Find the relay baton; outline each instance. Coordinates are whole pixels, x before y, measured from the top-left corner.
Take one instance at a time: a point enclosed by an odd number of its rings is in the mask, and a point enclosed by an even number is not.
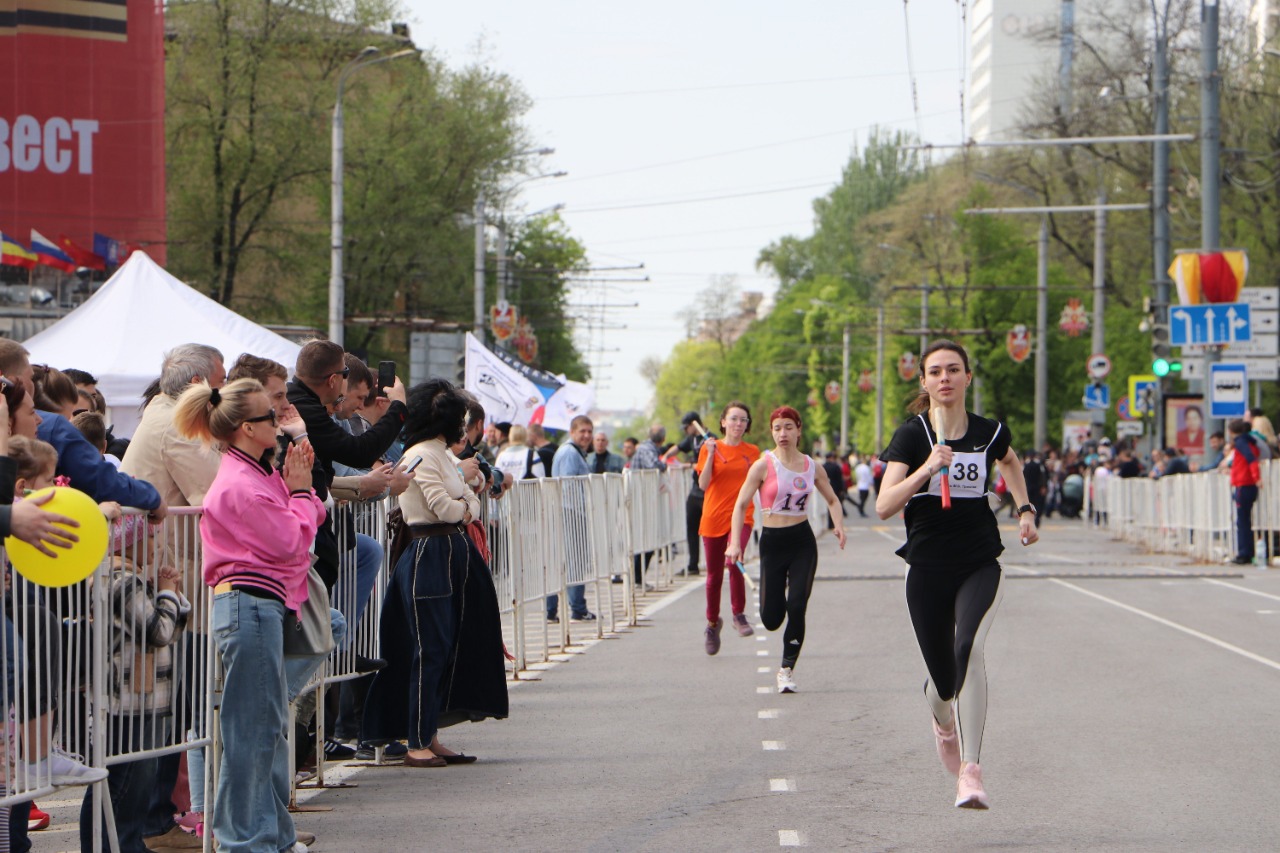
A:
[[[754,591],[755,589],[755,583],[746,572],[742,562],[739,560],[734,562],[734,566],[742,575],[749,590]]]
[[[940,476],[941,503],[943,510],[949,510],[951,506],[951,498],[949,482],[949,466],[945,466],[941,469]],[[939,408],[933,408],[930,413],[930,417],[939,445],[945,445],[941,425],[941,412]]]

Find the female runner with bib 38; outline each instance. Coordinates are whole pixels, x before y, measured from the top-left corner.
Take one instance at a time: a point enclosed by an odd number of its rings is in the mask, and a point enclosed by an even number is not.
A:
[[[882,458],[888,463],[875,506],[880,519],[887,519],[905,509],[907,543],[896,552],[907,561],[906,596],[910,616],[928,673],[924,693],[932,711],[936,749],[946,770],[957,777],[956,807],[987,809],[990,801],[983,787],[979,758],[986,715],[987,688],[983,646],[1002,595],[1002,573],[998,558],[1003,549],[997,520],[986,497],[993,466],[997,466],[1018,506],[1020,539],[1024,546],[1037,542],[1038,536],[1021,468],[1005,424],[969,413],[965,407],[966,389],[973,380],[966,351],[957,343],[941,339],[928,346],[920,361],[920,392],[907,409],[914,415],[898,428]],[[952,507],[945,509],[941,480],[948,476]]]
[[[770,631],[776,631],[786,618],[781,666],[777,674],[778,693],[796,693],[793,671],[804,640],[807,605],[817,567],[816,541],[805,510],[815,490],[821,494],[832,517],[833,530],[843,550],[846,541],[840,501],[831,486],[823,468],[800,450],[801,418],[794,408],[783,406],[770,414],[770,429],[776,446],[752,465],[738,495],[733,515],[733,529],[738,529],[759,490],[763,516],[760,543],[760,606],[763,625]],[[741,558],[741,543],[733,542],[725,558],[735,563]]]

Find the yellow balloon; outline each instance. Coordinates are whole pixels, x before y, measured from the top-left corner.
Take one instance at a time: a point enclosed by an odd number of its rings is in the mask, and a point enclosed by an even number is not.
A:
[[[69,517],[80,523],[78,528],[64,527],[80,538],[68,548],[50,546],[56,557],[48,557],[32,546],[11,536],[4,539],[8,556],[14,567],[29,581],[47,587],[64,587],[80,582],[90,575],[102,562],[107,550],[108,540],[108,527],[100,509],[90,496],[72,487],[52,487],[34,492],[29,499],[39,497],[51,492],[54,496],[40,507],[44,510]]]

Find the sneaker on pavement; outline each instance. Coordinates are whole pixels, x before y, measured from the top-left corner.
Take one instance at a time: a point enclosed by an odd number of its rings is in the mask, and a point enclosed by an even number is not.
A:
[[[384,746],[383,758],[393,759],[402,758],[407,754],[408,748],[404,743],[398,741],[394,741]],[[376,756],[375,748],[372,744],[362,743],[356,754],[357,759],[363,761],[370,761],[374,760]]]
[[[308,848],[314,846],[316,841],[316,835],[313,833],[303,831],[295,829],[295,843],[300,843],[308,847]]]
[[[956,808],[988,809],[990,805],[989,800],[984,788],[979,765],[975,763],[969,763],[962,768],[958,776]]]
[[[177,824],[188,832],[196,832],[199,825],[203,823],[204,816],[201,812],[190,811],[185,813],[176,820]]]
[[[781,667],[778,672],[776,678],[778,694],[797,692],[797,687],[793,677],[793,669],[790,667]]]
[[[49,814],[38,808],[36,804],[32,802],[29,809],[28,828],[29,832],[37,831],[46,829],[50,824],[51,818]]]
[[[571,621],[576,622],[596,621],[597,615],[589,611],[587,611],[580,614],[575,614],[571,616]]]
[[[149,851],[190,850],[202,849],[202,840],[193,835],[188,833],[175,824],[165,834],[143,838],[143,842]]]
[[[945,769],[953,775],[958,776],[961,765],[961,761],[957,730],[953,721],[951,731],[944,731],[937,722],[931,717],[933,730],[938,755]]]
[[[715,625],[708,625],[705,630],[705,649],[707,654],[713,656],[717,654],[721,646],[720,632],[723,626],[723,619],[717,619]]]
[[[106,779],[108,775],[107,769],[88,767],[81,758],[54,747],[46,758],[27,766],[28,774],[36,786],[44,784],[47,778],[49,784],[60,786],[87,785]]]
[[[745,637],[754,635],[754,630],[747,619],[744,613],[738,613],[733,615],[733,622],[736,629],[740,636]]]
[[[323,747],[324,754],[327,761],[336,761],[347,760],[355,758],[357,750],[332,738],[326,738]]]
[[[618,574],[611,575],[611,584],[623,584],[624,580],[622,576]]]

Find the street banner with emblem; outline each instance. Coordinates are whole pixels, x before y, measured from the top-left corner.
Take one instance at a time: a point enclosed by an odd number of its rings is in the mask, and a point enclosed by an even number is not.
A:
[[[1059,322],[1059,328],[1070,337],[1077,337],[1089,327],[1089,317],[1079,298],[1070,298],[1064,307]]]
[[[1026,325],[1017,323],[1006,335],[1006,349],[1011,359],[1017,363],[1024,363],[1031,354],[1032,346],[1031,334]]]
[[[903,381],[910,381],[916,376],[918,359],[915,353],[909,351],[902,354],[898,361],[897,367],[899,375]]]
[[[505,342],[516,333],[518,309],[504,299],[498,302],[490,308],[490,327],[496,340]]]

